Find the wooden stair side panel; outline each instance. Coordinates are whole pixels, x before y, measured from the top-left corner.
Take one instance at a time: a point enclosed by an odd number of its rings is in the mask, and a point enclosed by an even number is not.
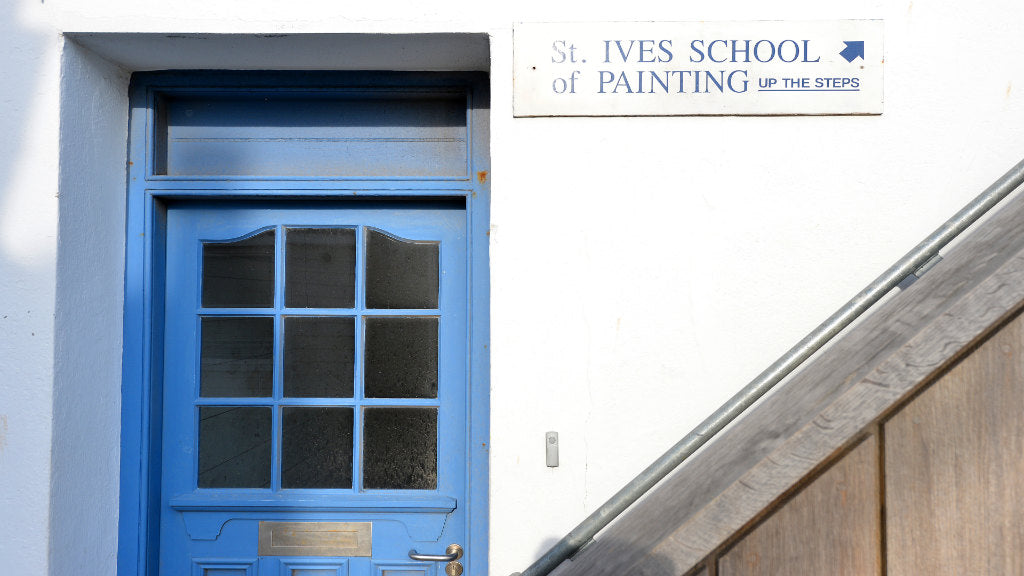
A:
[[[1024,574],[1024,386],[1024,316],[1019,315],[895,414],[885,425],[885,479],[888,570],[889,576],[984,574]]]
[[[882,562],[879,457],[878,437],[871,435],[845,455],[744,536],[718,559],[718,576],[776,576],[782,574],[828,575],[833,576],[865,576],[880,573]]]

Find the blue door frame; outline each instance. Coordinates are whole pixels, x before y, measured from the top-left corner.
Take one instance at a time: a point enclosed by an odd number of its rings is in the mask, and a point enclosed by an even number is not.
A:
[[[469,529],[463,546],[473,554],[467,556],[467,574],[488,573],[489,319],[488,225],[489,219],[488,95],[486,74],[416,74],[375,72],[353,73],[296,73],[170,72],[136,74],[130,90],[131,119],[129,141],[126,254],[125,313],[122,401],[121,492],[118,575],[158,575],[161,513],[161,443],[163,407],[165,276],[168,207],[184,201],[229,199],[240,206],[250,202],[288,203],[296,200],[333,202],[342,207],[351,198],[386,201],[421,199],[455,202],[464,207],[467,242],[465,258],[468,329],[466,368],[468,384],[465,426],[466,501],[457,503],[465,511]],[[254,175],[241,173],[228,176],[195,173],[171,175],[161,165],[159,101],[174,96],[219,97],[246,94],[270,95],[283,92],[292,95],[439,93],[465,101],[465,171],[459,161],[449,161],[445,172],[425,175],[368,172],[350,176],[342,174]],[[423,504],[444,510],[445,502]]]

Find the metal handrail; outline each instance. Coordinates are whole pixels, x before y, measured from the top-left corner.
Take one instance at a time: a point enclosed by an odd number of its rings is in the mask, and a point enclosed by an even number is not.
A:
[[[1024,182],[1024,161],[1023,159],[963,208],[800,341],[601,506],[524,571],[513,576],[545,576],[591,541],[593,537],[649,490],[823,346],[910,275],[921,272],[932,265],[940,250]]]

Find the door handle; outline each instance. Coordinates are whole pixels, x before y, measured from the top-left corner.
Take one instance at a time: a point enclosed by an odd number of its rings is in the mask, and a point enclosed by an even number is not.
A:
[[[419,554],[415,549],[409,551],[408,555],[410,559],[420,561],[454,562],[460,559],[463,555],[463,548],[457,544],[452,544],[448,546],[444,555]]]

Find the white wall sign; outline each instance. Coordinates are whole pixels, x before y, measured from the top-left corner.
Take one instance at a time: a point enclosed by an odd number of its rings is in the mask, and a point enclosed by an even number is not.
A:
[[[879,20],[843,20],[839,21],[806,21],[578,23],[519,23],[514,28],[514,116],[804,115],[843,114],[882,114],[883,21]]]

